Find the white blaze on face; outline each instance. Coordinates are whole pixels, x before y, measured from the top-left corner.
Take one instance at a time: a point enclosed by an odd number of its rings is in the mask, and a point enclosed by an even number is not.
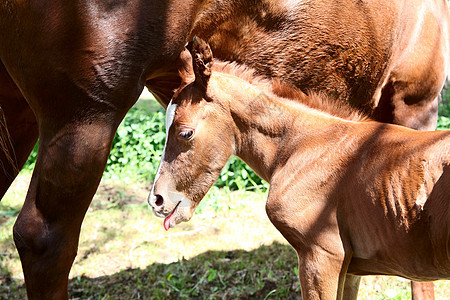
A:
[[[159,192],[163,197],[165,202],[161,205],[161,212],[156,210],[152,203],[155,198],[154,191],[155,185],[160,176],[162,163],[164,160],[168,139],[168,134],[173,122],[177,106],[177,104],[172,104],[171,100],[166,111],[166,120],[165,124],[166,134],[166,138],[163,153],[155,177],[148,201],[152,207],[154,212],[157,216],[164,217],[161,213],[164,209],[168,207],[172,210],[170,214],[166,216],[164,223],[164,227],[166,230],[183,221],[187,221],[192,217],[191,202],[183,194],[175,190],[175,186],[172,182],[168,182],[167,186],[161,187]]]
[[[164,159],[167,143],[169,130],[173,122],[177,105],[178,104],[172,104],[172,101],[170,101],[166,111],[165,125],[166,135],[165,143],[163,151],[157,171],[154,179],[153,184],[150,195],[152,196],[153,194],[155,184],[158,179],[160,175],[160,173],[161,165]]]

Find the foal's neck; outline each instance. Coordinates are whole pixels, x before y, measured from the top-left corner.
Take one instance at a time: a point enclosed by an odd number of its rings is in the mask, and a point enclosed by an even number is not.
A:
[[[227,93],[229,97],[231,114],[236,127],[236,137],[235,154],[244,160],[260,177],[269,182],[274,172],[283,160],[288,158],[299,145],[306,148],[306,144],[301,141],[311,139],[329,125],[344,121],[286,99],[279,98],[263,88],[250,84],[239,78],[235,79],[225,76],[220,80],[227,80]]]

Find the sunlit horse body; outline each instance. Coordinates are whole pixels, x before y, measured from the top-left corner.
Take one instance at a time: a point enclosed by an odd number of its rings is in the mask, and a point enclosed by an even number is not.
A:
[[[164,225],[166,229],[191,218],[196,207],[216,179],[229,157],[234,154],[241,158],[271,185],[265,209],[270,220],[296,250],[299,258],[299,273],[303,299],[341,299],[344,292],[344,299],[356,298],[358,277],[352,275],[396,275],[415,280],[450,279],[450,131],[421,132],[399,126],[372,121],[332,104],[325,96],[308,96],[278,81],[271,82],[255,78],[254,72],[234,64],[212,61],[211,51],[205,43],[196,39],[193,44],[192,57],[187,49],[180,56],[180,72],[184,83],[176,93],[167,111],[167,138],[164,152],[149,199],[155,215],[165,218]],[[280,98],[274,92],[293,98],[296,102]],[[298,102],[322,109],[316,110]]]
[[[4,115],[2,122],[2,148],[6,150],[0,153],[0,194],[4,194],[39,137],[40,141],[38,157],[27,196],[14,228],[14,238],[22,262],[28,297],[34,299],[67,298],[68,274],[76,253],[81,223],[101,178],[116,128],[146,85],[165,107],[179,83],[175,61],[188,40],[197,35],[209,41],[218,57],[251,65],[261,75],[278,76],[301,88],[320,90],[333,95],[339,101],[351,101],[351,105],[364,110],[378,120],[423,129],[433,129],[436,121],[437,95],[444,82],[448,63],[448,11],[446,0],[383,0],[379,1],[331,0],[297,1],[273,0],[166,0],[107,1],[85,0],[72,1],[48,0],[0,0],[0,106]]]

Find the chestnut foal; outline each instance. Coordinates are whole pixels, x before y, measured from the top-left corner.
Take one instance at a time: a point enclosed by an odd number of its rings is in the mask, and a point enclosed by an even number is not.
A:
[[[191,51],[185,49],[180,56],[182,85],[176,92],[168,108],[166,123],[167,138],[164,152],[149,199],[155,215],[165,218],[164,225],[166,229],[191,218],[196,207],[217,178],[229,157],[234,154],[241,158],[271,186],[265,209],[271,221],[298,253],[300,276],[303,299],[356,299],[360,275],[395,275],[418,281],[425,281],[450,278],[450,211],[450,131],[421,132],[399,126],[372,121],[335,105],[319,94],[307,96],[299,91],[278,81],[268,81],[255,77],[252,71],[236,64],[213,61],[210,47],[202,41],[194,40]],[[275,95],[283,95],[297,101],[290,101]]]

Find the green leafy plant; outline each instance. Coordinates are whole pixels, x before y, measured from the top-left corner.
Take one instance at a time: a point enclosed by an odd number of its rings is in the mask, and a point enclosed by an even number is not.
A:
[[[437,125],[437,129],[440,130],[446,130],[450,129],[450,89],[443,93],[442,94],[442,99],[440,103],[439,104],[439,115]]]
[[[105,177],[120,179],[124,177],[128,177],[142,181],[151,180],[156,172],[164,146],[165,136],[165,127],[164,123],[165,115],[163,109],[153,112],[149,112],[142,108],[132,108],[119,127],[114,139],[110,155],[105,172]]]

